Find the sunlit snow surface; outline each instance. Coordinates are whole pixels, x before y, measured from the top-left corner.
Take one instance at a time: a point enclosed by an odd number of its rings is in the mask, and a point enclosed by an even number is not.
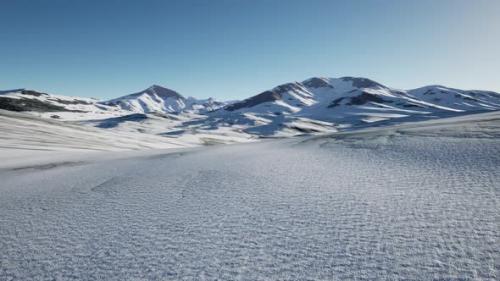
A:
[[[497,114],[489,114],[481,121],[469,121],[467,116],[449,124],[418,127],[406,126],[308,139],[301,138],[174,151],[165,150],[117,160],[107,159],[78,161],[69,157],[67,161],[4,169],[0,173],[0,280],[348,280],[498,280],[500,276],[500,172],[500,122]]]

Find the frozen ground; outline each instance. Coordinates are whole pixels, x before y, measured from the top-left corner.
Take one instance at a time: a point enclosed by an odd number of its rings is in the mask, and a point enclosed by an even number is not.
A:
[[[500,276],[500,172],[500,114],[490,113],[411,125],[335,134],[325,137],[289,139],[204,148],[150,151],[146,155],[139,152],[127,156],[117,152],[82,159],[74,155],[51,154],[57,161],[11,167],[4,165],[0,172],[0,280],[347,280],[498,280]]]
[[[25,162],[31,162],[40,155],[48,159],[53,157],[60,158],[61,153],[56,153],[52,151],[59,151],[87,153],[94,151],[127,151],[132,150],[184,148],[203,145],[240,142],[250,142],[256,140],[246,134],[239,134],[226,130],[220,130],[216,132],[202,131],[173,138],[166,135],[159,135],[153,130],[160,130],[160,124],[165,124],[165,120],[153,120],[142,128],[138,126],[141,130],[147,127],[155,133],[142,133],[129,127],[114,130],[110,130],[55,120],[43,119],[22,113],[0,110],[0,168],[18,161]],[[50,158],[46,156],[49,151]]]

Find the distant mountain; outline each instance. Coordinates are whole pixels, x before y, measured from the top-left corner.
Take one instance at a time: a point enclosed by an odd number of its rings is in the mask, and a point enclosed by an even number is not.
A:
[[[431,86],[410,90],[402,90],[391,88],[366,78],[349,77],[335,78],[326,78],[314,77],[301,82],[286,83],[244,100],[227,106],[216,112],[216,117],[228,120],[237,120],[241,124],[251,124],[247,131],[259,134],[274,135],[283,130],[294,129],[300,132],[322,131],[323,129],[311,128],[312,123],[322,122],[322,128],[326,124],[331,124],[332,128],[343,128],[368,125],[372,123],[383,124],[390,122],[416,120],[466,113],[500,109],[500,95],[494,92],[473,90],[469,91],[454,89],[441,86]],[[305,124],[307,128],[302,128],[296,125]]]
[[[4,109],[14,111],[48,112],[89,112],[99,110],[109,110],[110,108],[98,105],[97,100],[90,98],[86,98],[65,96],[45,93],[32,90],[22,89],[14,89],[16,90],[0,91],[0,109]]]
[[[500,94],[491,91],[463,90],[434,85],[408,90],[395,89],[366,78],[354,77],[330,78],[314,77],[303,81],[283,84],[241,101],[231,102],[220,102],[213,99],[198,99],[191,97],[186,98],[177,92],[161,86],[154,85],[142,91],[106,101],[99,101],[94,99],[62,96],[21,89],[0,92],[0,108],[12,111],[25,111],[43,118],[55,118],[65,121],[77,121],[87,125],[110,130],[120,130],[160,135],[177,138],[196,135],[211,139],[215,135],[226,140],[237,136],[240,140],[256,137],[284,137],[303,134],[329,132],[369,126],[376,126],[495,110],[500,110]]]
[[[369,109],[375,111],[386,111],[390,109],[396,111],[407,112],[409,108],[416,109],[424,109],[432,111],[445,111],[458,112],[474,110],[489,110],[500,109],[500,95],[494,92],[473,90],[467,91],[449,88],[442,86],[431,86],[410,90],[401,90],[390,88],[371,80],[364,78],[347,77],[339,78],[319,78],[315,77],[304,81],[284,84],[242,101],[225,107],[225,111],[253,112],[263,113],[286,112],[295,114],[314,115],[315,111],[320,111],[324,114],[335,119],[340,116],[331,113],[351,114],[356,108]],[[366,108],[366,106],[373,106],[376,108]],[[323,110],[329,108],[328,112]]]
[[[185,108],[185,98],[175,91],[157,85],[153,85],[145,90],[100,103],[112,106],[117,106],[124,110],[143,113],[154,112],[170,112],[168,113],[179,112]]]
[[[191,97],[186,98],[177,92],[161,86],[154,85],[143,91],[106,101],[100,101],[96,99],[79,97],[74,97],[51,94],[25,89],[17,89],[0,91],[0,109],[28,112],[44,117],[61,118],[65,120],[83,120],[113,118],[129,114],[142,113],[178,114],[184,112],[189,112],[198,114],[202,114],[219,109],[229,103],[217,101],[211,98],[205,99],[198,99]]]
[[[203,100],[199,100],[192,97],[186,98],[177,92],[167,88],[158,85],[154,85],[144,90],[133,94],[131,94],[100,103],[111,106],[116,106],[124,110],[141,113],[163,112],[164,113],[178,113],[189,110],[200,112],[212,111],[223,107],[227,103],[217,102],[211,98]]]

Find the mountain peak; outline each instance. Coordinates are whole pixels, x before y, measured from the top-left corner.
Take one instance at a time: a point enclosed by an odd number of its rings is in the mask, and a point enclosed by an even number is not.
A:
[[[319,77],[312,77],[302,82],[303,85],[307,87],[314,88],[333,88],[333,86],[329,83],[327,78]]]
[[[359,77],[355,77],[345,76],[347,77],[342,77],[339,79],[345,82],[352,82],[352,86],[358,88],[387,88],[387,87],[379,83],[367,78]]]
[[[3,90],[0,91],[0,94],[5,94],[10,93],[21,92],[25,90],[24,88],[19,88],[19,89]]]
[[[156,84],[151,85],[148,89],[164,89],[171,90],[163,86]]]
[[[303,87],[300,83],[296,82],[292,82],[288,83],[282,84],[272,89],[276,92],[279,94],[289,91],[297,90],[302,88]]]
[[[173,98],[178,99],[185,100],[185,98],[177,92],[168,88],[155,84],[154,84],[145,90],[131,95],[133,95],[150,94],[148,95],[154,94],[162,98]]]
[[[186,99],[176,91],[164,87],[156,84],[155,84],[142,91],[116,98],[108,101],[102,102],[104,104],[118,106],[125,110],[127,110],[141,113],[154,112],[179,112],[184,108]]]

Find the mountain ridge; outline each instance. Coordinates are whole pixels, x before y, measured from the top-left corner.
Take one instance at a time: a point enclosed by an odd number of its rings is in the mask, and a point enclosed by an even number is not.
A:
[[[17,88],[14,92],[4,91],[0,92],[0,108],[17,111],[25,111],[43,118],[55,118],[65,121],[74,121],[90,126],[112,130],[120,130],[144,132],[171,137],[181,137],[206,134],[219,137],[225,134],[237,135],[243,138],[254,137],[281,137],[348,130],[356,128],[430,119],[485,111],[500,110],[500,94],[491,91],[473,90],[463,90],[437,85],[432,85],[406,90],[392,88],[367,78],[346,76],[341,78],[312,77],[300,82],[296,81],[283,84],[240,101],[222,102],[211,98],[205,99],[186,97],[175,91],[155,84],[141,91],[104,101],[92,99],[55,95]]]

